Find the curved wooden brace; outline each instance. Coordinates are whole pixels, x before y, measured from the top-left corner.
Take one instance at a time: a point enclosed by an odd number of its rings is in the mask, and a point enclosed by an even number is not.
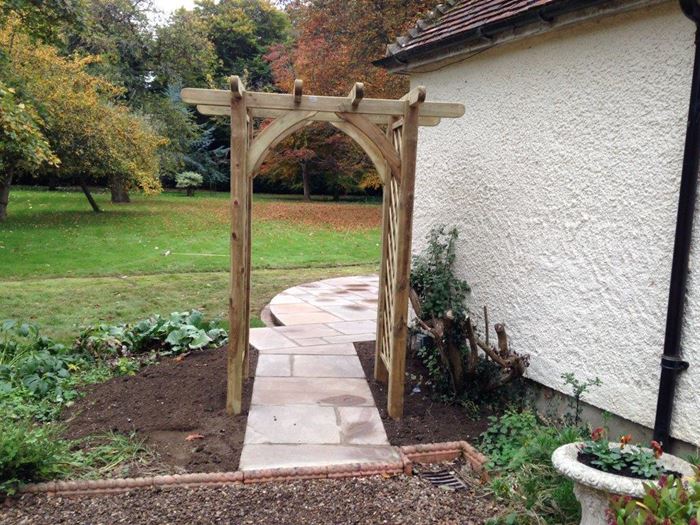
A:
[[[357,143],[369,157],[373,163],[378,173],[383,184],[388,184],[387,169],[387,163],[380,149],[363,133],[354,126],[346,122],[331,122],[332,125],[347,135]]]
[[[385,161],[387,162],[392,173],[397,179],[400,179],[401,163],[398,153],[392,144],[382,131],[365,117],[357,114],[339,112],[337,115],[346,122],[352,125],[379,149]]]
[[[287,137],[307,124],[307,120],[315,115],[315,111],[311,112],[295,111],[278,118],[263,130],[260,133],[253,141],[248,152],[247,170],[248,176],[253,177],[256,173],[263,161],[269,151]]]

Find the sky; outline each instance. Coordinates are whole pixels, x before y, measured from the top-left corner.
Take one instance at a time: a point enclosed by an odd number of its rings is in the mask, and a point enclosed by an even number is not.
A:
[[[194,5],[194,0],[153,0],[154,7],[162,12],[159,16],[150,16],[154,23],[163,23],[173,11],[181,7],[185,7],[191,9]]]
[[[176,9],[180,7],[185,7],[191,9],[194,5],[194,0],[152,0],[156,8],[167,13],[168,14]]]

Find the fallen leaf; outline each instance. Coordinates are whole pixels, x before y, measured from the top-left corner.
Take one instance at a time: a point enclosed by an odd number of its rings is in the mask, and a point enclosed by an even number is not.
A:
[[[191,441],[203,439],[206,437],[202,434],[196,433],[195,434],[191,434],[186,437],[185,440],[187,441]]]
[[[182,354],[181,354],[173,359],[177,362],[182,362],[189,354],[189,352]]]

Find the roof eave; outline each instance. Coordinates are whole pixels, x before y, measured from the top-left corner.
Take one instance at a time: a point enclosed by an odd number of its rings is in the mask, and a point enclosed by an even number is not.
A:
[[[480,26],[450,36],[439,41],[414,48],[390,52],[384,57],[373,62],[375,66],[384,68],[393,73],[405,74],[414,71],[429,71],[432,65],[463,60],[478,51],[528,36],[545,32],[587,19],[638,8],[673,0],[561,0],[539,8],[529,10],[509,18]]]

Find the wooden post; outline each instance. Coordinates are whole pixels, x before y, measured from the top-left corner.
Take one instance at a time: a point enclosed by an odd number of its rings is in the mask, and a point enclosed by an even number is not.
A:
[[[231,250],[230,292],[229,305],[229,344],[227,360],[227,394],[226,409],[228,414],[239,414],[242,409],[242,391],[244,371],[244,360],[247,350],[249,323],[247,316],[249,309],[248,283],[249,273],[248,215],[250,207],[247,171],[248,128],[245,91],[239,77],[233,76],[231,80],[231,139],[230,162]]]
[[[412,239],[412,226],[419,113],[420,105],[425,100],[425,88],[419,87],[408,94],[406,98],[406,108],[403,122],[400,153],[401,157],[401,176],[399,188],[397,213],[398,213],[396,238],[397,244],[396,277],[394,292],[394,318],[392,322],[392,337],[391,368],[389,372],[388,401],[388,414],[395,419],[401,418],[403,413],[406,345],[407,341],[408,301],[410,282],[411,247]]]

